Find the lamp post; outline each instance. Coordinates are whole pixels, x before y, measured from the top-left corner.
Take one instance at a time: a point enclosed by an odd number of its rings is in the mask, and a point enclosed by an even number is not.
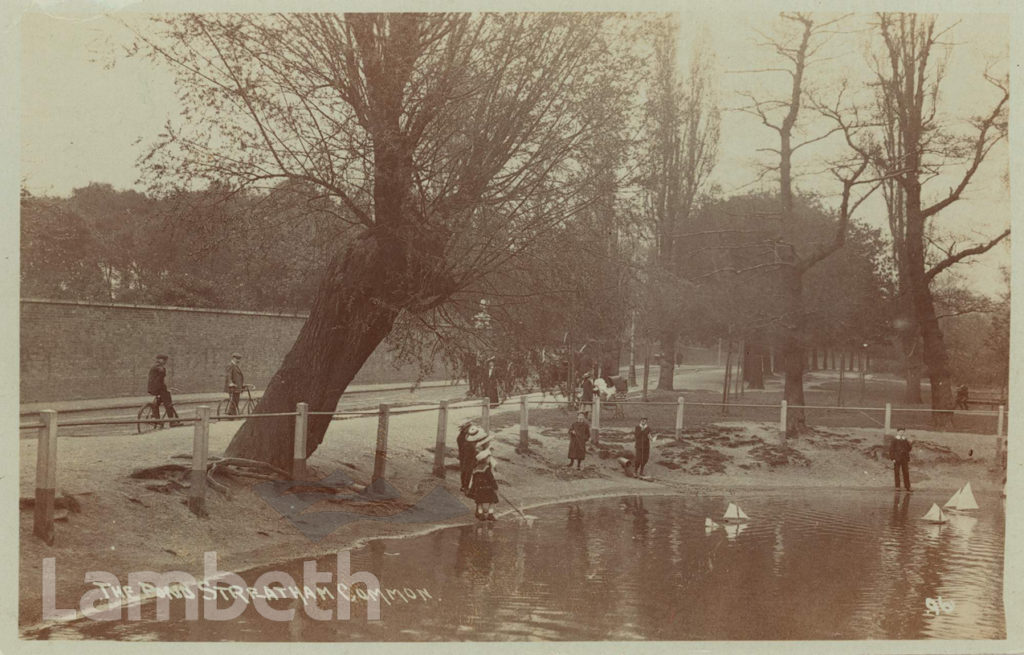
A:
[[[473,317],[473,326],[477,333],[478,341],[478,345],[483,342],[483,347],[478,347],[477,351],[475,364],[478,374],[473,377],[479,382],[477,387],[486,387],[485,380],[479,375],[485,354],[484,350],[490,348],[490,339],[491,317],[488,310],[488,301],[482,298],[479,302],[480,309]],[[486,388],[478,388],[477,390],[486,393]],[[471,393],[475,390],[471,388]]]
[[[866,372],[868,357],[868,351],[869,343],[862,343],[862,350],[860,368],[861,394],[860,403],[863,408],[865,403],[866,387]]]

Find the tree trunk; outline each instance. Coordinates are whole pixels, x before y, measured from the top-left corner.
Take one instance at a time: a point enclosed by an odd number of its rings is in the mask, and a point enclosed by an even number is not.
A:
[[[377,254],[379,249],[360,243],[335,258],[318,290],[312,309],[296,341],[268,385],[256,409],[257,414],[294,412],[298,402],[307,402],[311,412],[334,411],[343,392],[367,359],[389,333],[398,314],[391,303],[380,301],[389,295],[383,286],[390,259]],[[292,463],[295,417],[248,418],[235,434],[225,451],[226,457],[240,457],[266,462],[287,470]],[[305,455],[310,456],[322,441],[332,416],[310,416]]]
[[[722,413],[727,415],[727,409],[729,398],[729,392],[731,379],[732,363],[732,340],[728,341],[725,363],[722,396]]]
[[[784,326],[782,338],[782,356],[785,375],[784,397],[789,407],[787,414],[786,437],[796,436],[806,425],[805,413],[802,408],[805,404],[803,384],[804,363],[805,359],[803,342],[804,326],[802,294],[802,270],[795,265],[782,269],[785,311]]]
[[[630,345],[628,377],[628,387],[634,387],[637,385],[636,368],[636,350],[635,327],[635,312],[631,315],[630,330]]]
[[[942,333],[939,327],[930,290],[926,286],[915,290],[915,306],[918,314],[923,348],[922,358],[931,383],[931,406],[933,410],[952,410],[954,406],[951,379],[948,363],[948,358]]]
[[[669,391],[674,390],[674,370],[676,355],[676,342],[677,338],[676,333],[672,330],[667,330],[662,333],[661,345],[662,347],[662,356],[659,365],[659,375],[658,379],[657,390],[664,391]]]
[[[763,363],[764,345],[758,338],[748,343],[745,354],[746,361],[744,365],[745,379],[748,389],[764,389],[764,372]]]
[[[952,410],[954,405],[948,359],[943,337],[938,321],[930,288],[930,279],[926,276],[925,243],[925,220],[921,211],[920,187],[909,183],[906,195],[907,209],[906,269],[916,325],[920,332],[922,348],[922,360],[931,384],[931,406],[933,410]]]

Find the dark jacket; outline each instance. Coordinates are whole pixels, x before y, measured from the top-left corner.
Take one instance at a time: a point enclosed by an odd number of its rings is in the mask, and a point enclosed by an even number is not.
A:
[[[895,462],[900,463],[909,462],[912,445],[910,441],[905,438],[894,438],[891,444],[889,456]]]
[[[590,378],[584,378],[581,383],[581,400],[588,403],[593,401],[594,391],[594,384]]]
[[[149,371],[147,390],[148,394],[156,395],[167,391],[165,380],[166,374],[166,370],[164,365],[157,363]]]
[[[585,444],[590,439],[590,429],[588,423],[576,421],[571,425],[569,436],[570,440],[568,458],[581,460],[585,458],[586,454]]]
[[[239,366],[238,366],[232,362],[226,367],[225,378],[225,392],[231,391],[230,386],[232,384],[236,385],[234,391],[240,391],[244,385],[244,375]]]
[[[635,450],[637,459],[646,460],[649,454],[650,444],[650,439],[651,431],[649,426],[643,427],[637,425],[634,432],[635,442]]]
[[[462,487],[468,487],[476,462],[475,456],[476,452],[475,443],[467,440],[469,425],[460,430],[456,440],[457,444],[459,464],[460,466],[460,481]]]

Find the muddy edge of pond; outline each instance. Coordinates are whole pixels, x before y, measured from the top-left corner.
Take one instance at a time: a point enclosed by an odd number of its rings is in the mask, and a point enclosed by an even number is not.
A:
[[[252,490],[260,481],[241,480],[231,485],[231,498],[207,490],[208,518],[198,519],[186,509],[184,492],[128,477],[133,470],[172,462],[190,440],[188,433],[175,441],[119,437],[62,440],[63,469],[59,479],[60,490],[77,500],[78,509],[56,524],[55,545],[47,546],[32,535],[33,512],[21,511],[19,624],[24,629],[42,621],[42,559],[56,557],[58,607],[75,607],[83,593],[95,587],[84,582],[86,571],[108,571],[126,584],[130,571],[183,571],[200,579],[204,552],[216,551],[218,570],[241,572],[295,559],[310,559],[361,546],[371,539],[415,536],[473,521],[471,501],[460,494],[454,447],[447,448],[445,481],[431,476],[433,431],[420,429],[396,430],[388,456],[387,479],[410,505],[439,484],[465,503],[466,514],[439,523],[411,524],[359,521],[342,526],[319,542],[310,541]],[[717,494],[764,489],[811,488],[862,488],[892,494],[892,464],[881,454],[879,430],[829,428],[781,443],[773,425],[764,423],[732,422],[685,430],[679,443],[669,431],[660,431],[647,468],[652,482],[625,476],[617,457],[632,455],[632,427],[603,428],[599,448],[590,444],[583,472],[565,468],[567,443],[563,427],[532,427],[529,454],[517,454],[518,430],[516,424],[494,428],[500,492],[524,511],[538,506],[628,494]],[[995,437],[981,434],[920,434],[910,469],[915,490],[954,490],[968,480],[981,494],[1001,490],[1004,472],[995,466]],[[362,484],[369,481],[374,455],[369,447],[353,458],[350,441],[340,437],[326,440],[309,461],[312,479],[321,479],[339,470]],[[21,496],[31,496],[34,483],[35,441],[21,441]],[[504,499],[497,506],[502,521],[519,520],[516,512]],[[334,511],[345,506],[322,500],[305,511]],[[211,438],[211,451],[218,454],[228,440]]]

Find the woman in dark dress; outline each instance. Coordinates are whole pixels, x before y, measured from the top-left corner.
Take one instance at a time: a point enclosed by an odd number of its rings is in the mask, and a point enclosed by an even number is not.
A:
[[[649,459],[650,453],[650,446],[651,432],[646,417],[642,417],[635,429],[635,460],[634,469],[636,477],[642,477],[644,473],[644,468]]]
[[[577,469],[581,469],[581,464],[586,455],[585,443],[590,439],[590,430],[584,412],[580,411],[577,416],[577,420],[570,426],[569,435],[569,449],[568,454],[570,469],[575,461]]]
[[[475,456],[476,450],[475,444],[468,439],[471,432],[475,436],[480,429],[470,421],[466,421],[459,426],[459,431],[456,442],[457,442],[459,464],[460,468],[460,488],[463,494],[468,493],[469,484],[476,462]]]
[[[590,373],[586,372],[583,376],[581,382],[581,392],[580,411],[586,413],[590,411],[593,401],[594,392],[595,388]]]

